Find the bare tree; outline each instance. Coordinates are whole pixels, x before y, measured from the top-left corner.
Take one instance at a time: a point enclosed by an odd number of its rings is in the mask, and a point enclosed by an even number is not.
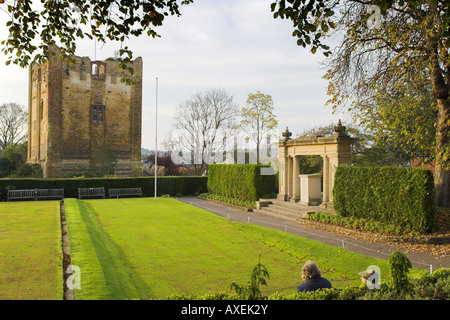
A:
[[[27,111],[21,106],[15,103],[6,103],[1,105],[0,106],[0,149],[4,149],[8,144],[18,144],[26,141],[27,137]]]
[[[208,164],[215,162],[223,156],[227,142],[236,124],[236,117],[238,114],[238,107],[233,101],[233,97],[229,95],[222,89],[212,89],[201,93],[197,93],[179,106],[169,136],[164,142],[165,147],[171,152],[172,160],[177,164],[183,163],[193,165],[195,174],[199,175],[204,174]]]

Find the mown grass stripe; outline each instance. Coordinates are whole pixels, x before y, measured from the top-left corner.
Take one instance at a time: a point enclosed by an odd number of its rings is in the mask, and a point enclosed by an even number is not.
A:
[[[24,201],[22,202],[8,202],[0,203],[0,300],[61,300],[63,296],[63,276],[61,242],[61,234],[59,208],[59,201],[46,201],[32,202]]]

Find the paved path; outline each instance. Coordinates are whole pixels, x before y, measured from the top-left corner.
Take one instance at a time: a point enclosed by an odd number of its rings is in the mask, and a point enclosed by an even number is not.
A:
[[[372,257],[387,260],[391,252],[397,250],[397,246],[391,244],[351,238],[344,235],[318,229],[312,229],[294,222],[280,218],[276,218],[252,212],[247,212],[210,201],[195,197],[182,197],[177,200],[208,210],[211,212],[238,222],[247,223],[249,222],[253,224],[285,231],[296,235],[315,240],[335,246],[342,247],[351,251]],[[431,265],[432,270],[436,270],[443,267],[450,267],[450,257],[438,258],[435,256],[421,252],[409,251],[407,255],[414,267],[429,270]],[[400,251],[405,252],[406,250],[400,248]]]

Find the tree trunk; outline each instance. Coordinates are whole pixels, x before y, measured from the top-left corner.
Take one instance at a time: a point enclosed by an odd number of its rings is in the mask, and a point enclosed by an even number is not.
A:
[[[438,114],[436,118],[436,148],[435,167],[434,178],[436,193],[435,202],[437,206],[446,208],[449,207],[449,161],[448,157],[449,149],[450,110],[449,87],[441,73],[437,63],[431,69],[431,80],[435,97],[438,103]]]
[[[435,202],[437,206],[446,208],[449,207],[449,179],[448,160],[444,159],[444,154],[448,152],[447,148],[449,143],[449,122],[450,100],[448,99],[438,99],[439,112],[436,121],[436,153],[435,166],[434,179],[436,194]]]

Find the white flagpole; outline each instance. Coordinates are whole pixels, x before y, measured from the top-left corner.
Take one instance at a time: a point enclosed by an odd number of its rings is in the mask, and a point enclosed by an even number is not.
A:
[[[156,77],[156,107],[155,126],[155,168],[154,177],[155,181],[154,182],[154,197],[156,200],[157,196],[157,157],[158,153],[157,144],[157,124],[158,104],[158,77]]]

